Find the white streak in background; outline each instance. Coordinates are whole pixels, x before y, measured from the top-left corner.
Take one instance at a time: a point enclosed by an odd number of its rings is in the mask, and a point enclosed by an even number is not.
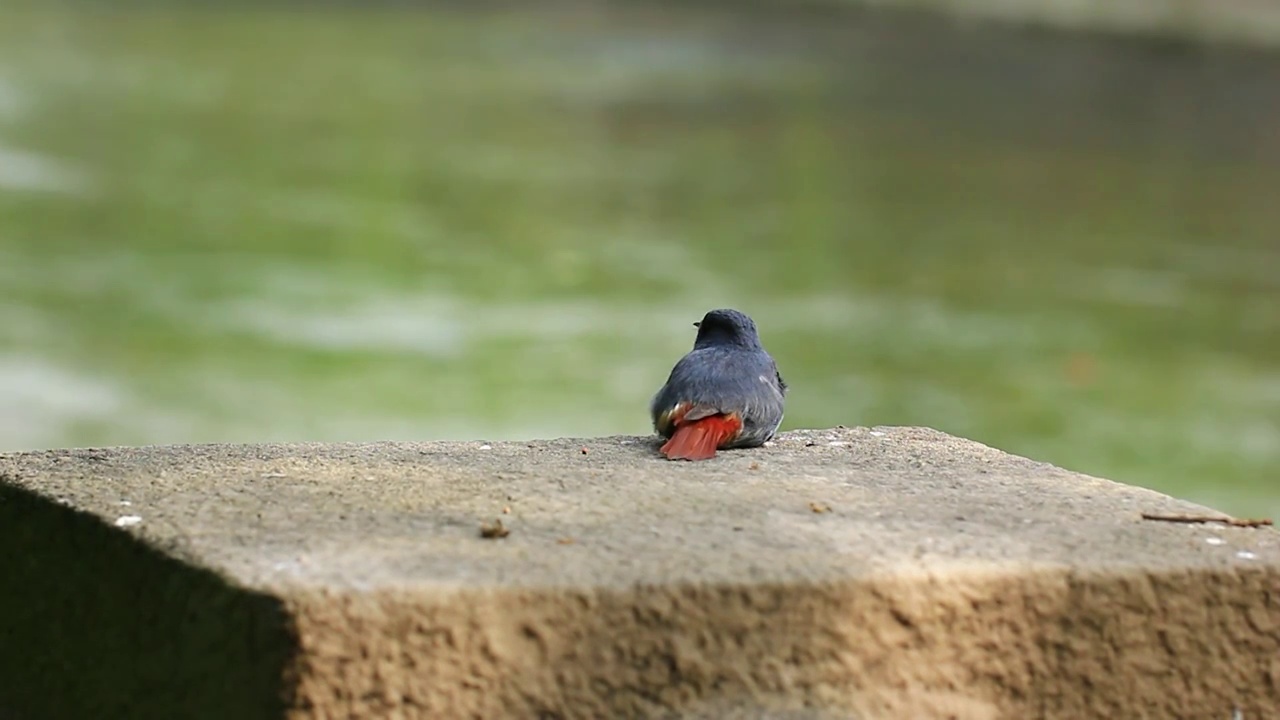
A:
[[[91,184],[88,175],[82,170],[68,164],[37,153],[9,146],[0,141],[0,191],[9,190],[52,192],[74,194],[83,194],[89,192]],[[0,120],[14,120],[28,114],[30,103],[16,84],[4,74],[0,74]]]
[[[34,153],[0,145],[0,190],[40,191],[73,194],[84,194],[90,191],[91,185],[88,175],[83,171],[63,162]]]
[[[372,287],[353,286],[349,281],[323,273],[300,273],[296,269],[278,268],[264,273],[260,292],[243,300],[204,306],[206,326],[252,331],[271,340],[328,349],[401,351],[450,358],[465,353],[472,342],[500,339],[554,341],[593,336],[677,347],[692,342],[692,323],[713,307],[738,307],[756,318],[767,346],[780,332],[848,330],[867,338],[880,334],[892,336],[903,353],[926,351],[941,347],[985,352],[995,345],[1010,350],[1093,346],[1100,332],[1085,321],[1066,317],[1047,320],[1039,315],[957,311],[934,299],[827,295],[759,300],[745,305],[730,287],[710,276],[700,279],[698,296],[655,301],[572,301],[485,302],[434,292],[388,294]],[[613,251],[596,260],[658,271],[661,263],[649,266],[634,253]],[[668,248],[656,255],[672,261],[680,250]],[[170,308],[183,308],[184,320],[190,317],[182,303],[168,303]]]
[[[1098,267],[1076,264],[1064,264],[1061,268],[1059,277],[1063,278],[1056,288],[1063,296],[1133,307],[1177,308],[1185,304],[1187,297],[1187,275],[1179,272],[1147,270],[1135,268],[1113,267]]]
[[[530,75],[538,79],[538,92],[550,90],[569,102],[590,107],[638,99],[655,98],[701,104],[708,102],[709,90],[739,79],[761,84],[775,78],[793,76],[802,64],[785,53],[777,53],[758,45],[745,50],[739,43],[709,41],[707,35],[694,30],[683,33],[666,29],[660,32],[626,31],[592,39],[565,37],[557,53],[530,55],[527,43],[512,44],[506,49],[524,65],[536,65],[541,71]]]
[[[1191,446],[1201,448],[1206,451],[1230,452],[1240,456],[1262,460],[1280,460],[1280,426],[1270,418],[1260,416],[1246,419],[1225,420],[1218,418],[1199,418],[1186,422],[1191,434],[1187,441]]]
[[[0,450],[62,446],[73,433],[73,426],[78,423],[110,420],[118,414],[124,404],[122,394],[116,387],[57,367],[48,361],[32,357],[9,355],[0,357]]]
[[[224,306],[214,313],[214,317],[228,311],[233,324],[253,330],[270,338],[321,349],[349,349],[376,348],[443,357],[457,355],[464,347],[463,316],[451,310],[448,303],[421,299],[410,304],[388,301],[342,310],[311,312],[253,303]]]

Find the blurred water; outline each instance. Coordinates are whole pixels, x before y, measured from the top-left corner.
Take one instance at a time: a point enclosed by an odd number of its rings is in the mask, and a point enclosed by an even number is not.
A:
[[[430,9],[76,10],[32,4],[0,10],[0,450],[72,445],[223,441],[498,438],[647,432],[646,401],[693,338],[690,323],[711,307],[736,306],[754,315],[793,389],[785,425],[924,424],[1083,471],[1153,487],[1239,511],[1280,510],[1280,303],[1280,58],[988,30],[890,18],[597,8],[473,13]]]

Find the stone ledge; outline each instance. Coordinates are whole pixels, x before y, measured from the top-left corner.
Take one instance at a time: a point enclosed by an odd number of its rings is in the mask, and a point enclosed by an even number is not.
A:
[[[751,717],[860,718],[1185,717],[1272,717],[1280,706],[1280,532],[1262,529],[1147,522],[1140,512],[1202,513],[1206,510],[1157,493],[1084,476],[922,428],[863,428],[788,432],[766,449],[727,452],[705,464],[658,460],[653,439],[623,437],[507,443],[403,443],[153,447],[0,454],[0,638],[0,717]],[[499,518],[511,533],[501,539],[481,539],[479,525]]]

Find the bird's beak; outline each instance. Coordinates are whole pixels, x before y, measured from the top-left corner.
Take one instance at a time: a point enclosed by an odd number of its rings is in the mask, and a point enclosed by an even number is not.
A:
[[[696,322],[694,322],[693,325],[695,327],[700,327],[700,321]]]

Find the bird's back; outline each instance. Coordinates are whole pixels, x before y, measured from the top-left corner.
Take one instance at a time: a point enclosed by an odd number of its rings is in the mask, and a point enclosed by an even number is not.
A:
[[[759,348],[750,349],[731,346],[712,346],[693,349],[675,365],[667,381],[654,398],[651,411],[656,424],[660,416],[678,403],[690,403],[714,408],[722,413],[736,413],[742,417],[746,439],[757,439],[761,436],[771,437],[782,417],[785,390],[779,378],[775,362],[767,352]]]

